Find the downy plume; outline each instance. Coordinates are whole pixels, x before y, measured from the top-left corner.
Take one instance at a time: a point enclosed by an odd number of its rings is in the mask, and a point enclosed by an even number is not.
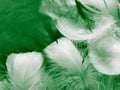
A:
[[[57,42],[54,42],[47,47],[46,47],[44,51],[51,60],[52,58],[52,60],[60,65],[69,69],[78,69],[82,62],[82,58],[79,52],[75,47],[73,43],[68,39],[64,38],[59,38]]]
[[[53,18],[54,19],[55,19],[62,16],[69,16],[73,13],[75,9],[75,5],[76,5],[74,0],[45,0],[41,1],[41,4],[39,10],[40,13],[46,14]]]
[[[41,53],[33,52],[27,52],[29,53],[25,53],[13,54],[9,55],[6,63],[8,72],[8,79],[10,86],[10,90],[39,90],[41,85],[42,85],[41,73],[40,70],[43,60],[42,55],[41,57]]]
[[[72,22],[70,19],[66,18],[61,18],[57,20],[57,27],[60,32],[66,37],[72,40],[92,40],[101,36],[101,35],[105,35],[103,34],[108,31],[115,22],[113,18],[112,17],[108,15],[106,16],[102,15],[102,17],[99,17],[99,19],[95,17],[96,20],[95,27],[92,31],[88,30],[84,28],[82,28],[78,25]]]
[[[113,75],[120,74],[120,69],[119,71],[120,65],[120,36],[119,27],[118,30],[114,27],[111,32],[105,34],[105,35],[98,39],[92,41],[89,45],[89,55],[91,62],[98,71],[104,74]]]
[[[59,38],[57,42],[54,42],[50,45],[44,50],[45,53],[47,58],[45,58],[46,64],[44,64],[45,72],[47,76],[46,75],[45,81],[47,81],[48,85],[48,90],[65,90],[63,89],[70,90],[83,90],[88,89],[95,90],[99,90],[99,85],[100,85],[98,81],[97,80],[97,76],[98,78],[99,74],[93,67],[89,62],[89,60],[85,60],[84,64],[83,62],[82,64],[82,58],[81,53],[77,50],[72,42],[68,39],[64,38]]]

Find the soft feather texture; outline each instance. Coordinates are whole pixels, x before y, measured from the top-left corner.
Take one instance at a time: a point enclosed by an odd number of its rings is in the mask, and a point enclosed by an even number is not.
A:
[[[94,7],[100,10],[102,11],[100,12],[106,12],[114,16],[115,17],[119,18],[117,10],[117,4],[118,4],[117,0],[77,0],[86,6],[87,7]]]
[[[118,74],[120,74],[120,69],[119,71],[120,65],[120,55],[119,57],[120,51],[120,42],[119,29],[117,30],[118,29],[114,27],[115,29],[116,30],[108,33],[107,33],[100,38],[97,39],[93,41],[89,44],[89,50],[90,48],[89,53],[90,51],[89,56],[91,60],[91,63],[94,65],[97,70],[105,74],[113,75]]]
[[[86,89],[95,90],[102,90],[100,89],[99,89],[101,85],[102,84],[98,82],[100,81],[97,79],[99,77],[99,73],[94,69],[92,65],[85,63],[80,65],[79,70],[74,71],[74,70],[63,67],[61,67],[58,63],[54,63],[51,59],[48,58],[46,62],[46,64],[44,68],[45,68],[45,72],[44,70],[45,75],[43,76],[45,76],[44,79],[47,84],[47,90],[57,90],[55,89],[60,90],[82,90]]]
[[[31,52],[28,53],[14,54],[9,55],[7,61],[6,66],[7,64],[8,76],[10,78],[8,78],[10,85],[10,89],[13,90],[39,90],[41,85],[42,85],[41,73],[40,70],[43,60],[42,55],[41,57],[41,53]]]
[[[99,20],[97,17],[96,20],[95,27],[92,31],[92,32],[84,28],[81,28],[80,26],[82,23],[81,22],[77,25],[69,19],[65,18],[61,18],[57,20],[57,27],[58,29],[63,35],[72,40],[94,40],[94,39],[99,37],[109,30],[111,28],[111,24],[112,26],[115,22],[114,19],[110,16],[103,16],[101,17],[100,15]]]
[[[115,3],[120,0],[21,0],[23,1],[17,0],[0,0],[0,35],[0,90],[120,90],[120,75],[112,75],[115,74],[119,74],[119,42],[120,36],[119,31],[119,27],[117,28],[110,25],[115,24],[113,20],[117,20],[117,25],[120,26],[119,20],[119,3]],[[116,30],[115,33],[111,33],[112,36],[117,39],[115,44],[113,38],[108,38],[106,33]],[[54,23],[60,24],[60,28],[58,25],[57,27],[59,30],[66,38],[62,38],[57,40],[61,35],[57,30]],[[11,53],[15,53],[8,57],[7,66],[7,73],[6,71],[6,67],[1,64],[5,63],[7,56]],[[45,48],[43,54],[29,51],[41,51]],[[106,35],[107,40],[102,36]],[[107,14],[111,14],[110,18]],[[73,40],[74,44],[69,39]],[[91,40],[94,43],[90,44]],[[43,61],[42,56],[45,56]],[[87,47],[91,45],[90,49]],[[39,2],[42,2],[40,6]],[[30,53],[24,53],[28,51]],[[106,52],[104,54],[100,52]],[[47,16],[42,14],[47,14]],[[91,64],[89,59],[91,59]],[[113,65],[109,68],[107,67]],[[84,38],[81,36],[85,36]],[[89,39],[91,39],[89,43]],[[94,42],[95,40],[98,42]],[[109,60],[109,56],[111,57]],[[38,57],[36,61],[36,57]],[[99,63],[99,59],[101,60]],[[99,73],[102,72],[103,74]],[[110,75],[103,75],[108,74]]]
[[[78,14],[75,1],[73,0],[56,0],[58,1],[54,0],[45,0],[41,1],[41,2],[39,10],[40,12],[49,16],[54,20],[55,20],[60,17],[70,17],[74,18],[78,17]]]
[[[59,64],[64,67],[68,68],[69,69],[78,69],[79,71],[79,66],[80,66],[82,62],[82,58],[80,54],[79,53],[79,52],[75,47],[73,43],[68,39],[64,38],[61,38],[57,40],[58,41],[51,44],[47,47],[46,47],[44,51],[50,59],[51,59],[55,62]]]
[[[99,74],[93,67],[89,62],[89,60],[85,60],[85,61],[82,65],[82,57],[80,53],[75,47],[73,43],[68,39],[64,38],[61,38],[57,40],[59,41],[53,43],[46,48],[45,47],[44,53],[45,51],[44,60],[45,58],[44,68],[45,76],[44,78],[47,83],[48,83],[47,90],[66,90],[81,90],[86,89],[95,90],[99,90],[100,83],[98,83],[98,79],[96,78],[100,75]]]

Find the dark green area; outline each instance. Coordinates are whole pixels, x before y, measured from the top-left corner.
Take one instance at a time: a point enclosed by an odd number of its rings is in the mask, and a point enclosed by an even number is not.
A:
[[[7,55],[8,55],[11,53],[20,53],[25,52],[36,51],[40,52],[48,45],[54,41],[61,36],[60,34],[55,27],[55,24],[50,17],[47,16],[40,13],[39,12],[39,7],[40,0],[0,0],[0,63],[5,63]]]

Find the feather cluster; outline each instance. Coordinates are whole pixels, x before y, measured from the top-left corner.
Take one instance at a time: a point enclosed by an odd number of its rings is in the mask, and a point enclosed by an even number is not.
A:
[[[110,84],[113,84],[115,79],[114,75],[118,75],[115,77],[119,77],[120,72],[119,67],[120,69],[120,55],[119,57],[120,51],[119,47],[120,45],[120,38],[119,40],[120,34],[119,36],[120,30],[120,6],[119,8],[120,3],[119,0],[72,0],[69,2],[66,0],[56,2],[53,0],[49,0],[52,4],[46,4],[47,10],[44,6],[40,6],[45,8],[44,9],[43,13],[47,14],[48,15],[54,20],[56,20],[56,26],[57,28],[64,37],[69,39],[72,40],[76,48],[78,49],[81,56],[83,65],[86,60],[87,59],[91,66],[91,63],[95,69],[99,72],[108,75],[100,75],[102,76],[97,75],[102,79],[100,79],[103,84],[103,85],[100,84],[97,86],[101,88],[97,89],[89,89],[92,90],[97,90],[101,89],[108,90],[117,90],[116,86]],[[64,56],[64,51],[62,54],[61,51],[62,49],[52,49],[55,44],[53,45],[52,43],[52,47],[48,46],[48,49],[55,51],[53,52],[45,52],[47,53],[50,60],[52,59],[53,61],[56,60],[57,63],[64,65],[62,62],[58,62],[57,60],[61,59],[64,60],[62,56]],[[105,85],[106,81],[104,82],[103,78],[109,82],[111,83]],[[61,53],[59,56],[58,55],[52,53]],[[84,47],[84,43],[88,44]],[[70,64],[72,68],[74,66]],[[78,89],[76,89],[72,87],[73,89],[78,90]],[[59,47],[59,42],[57,43]],[[80,89],[79,87],[80,90],[84,90],[85,89]],[[67,1],[63,3],[63,1]],[[56,5],[52,5],[53,3]],[[68,65],[67,63],[66,68]],[[53,56],[53,58],[50,57]],[[47,2],[42,2],[45,3]],[[49,7],[50,9],[47,8]],[[75,57],[75,52],[74,55]]]
[[[93,67],[99,63],[95,64],[92,65],[90,62],[92,61],[88,58],[83,58],[85,59],[83,63],[83,60],[82,53],[76,48],[77,44],[66,38],[61,38],[54,42],[47,47],[46,47],[42,53],[34,52],[23,53],[15,54],[14,53],[9,55],[7,59],[6,65],[7,67],[6,78],[3,78],[0,83],[0,86],[1,90],[48,90],[73,90],[83,90],[87,89],[92,90],[99,90],[103,89],[106,90],[111,88],[111,90],[116,90],[119,88],[119,76],[115,75],[116,76],[110,76],[102,74],[107,72],[107,70],[104,72],[101,71],[102,73],[99,72]],[[112,68],[112,74],[116,74],[116,70],[115,72]],[[107,66],[102,68],[104,69],[104,71]],[[115,83],[113,84],[112,82],[114,81]],[[79,47],[81,45],[80,43]],[[97,65],[99,66],[101,64]],[[118,88],[117,89],[113,89],[116,88]],[[109,74],[111,73],[106,73]],[[112,87],[111,85],[112,83]]]
[[[58,30],[64,37],[58,39],[50,44],[45,45],[45,49],[41,52],[14,53],[10,54],[7,58],[6,64],[7,70],[4,70],[4,66],[0,65],[0,90],[119,90],[120,88],[120,55],[120,16],[119,18],[120,13],[119,11],[120,9],[119,4],[120,0],[41,0],[40,10],[39,8],[40,13],[45,14],[51,17],[55,21],[55,25]]]

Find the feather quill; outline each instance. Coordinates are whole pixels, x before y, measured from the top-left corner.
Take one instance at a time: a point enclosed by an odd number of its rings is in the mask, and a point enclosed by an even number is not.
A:
[[[49,85],[53,88],[51,89],[48,88],[48,90],[74,90],[82,90],[87,89],[98,90],[98,86],[99,86],[97,79],[97,78],[99,75],[99,73],[89,64],[89,60],[85,60],[84,64],[83,62],[82,64],[82,58],[81,53],[77,50],[72,42],[68,39],[64,38],[60,38],[59,40],[58,38],[58,42],[54,42],[45,49],[44,51],[47,56],[46,57],[48,58],[45,58],[47,64],[45,64],[45,73],[49,76],[46,76],[45,80],[47,80]]]
[[[6,62],[8,73],[9,78],[8,79],[10,83],[11,89],[12,90],[39,90],[42,83],[41,82],[40,70],[43,60],[42,62],[42,58],[41,53],[34,52],[30,52],[28,53],[12,54],[8,56],[7,62]]]

